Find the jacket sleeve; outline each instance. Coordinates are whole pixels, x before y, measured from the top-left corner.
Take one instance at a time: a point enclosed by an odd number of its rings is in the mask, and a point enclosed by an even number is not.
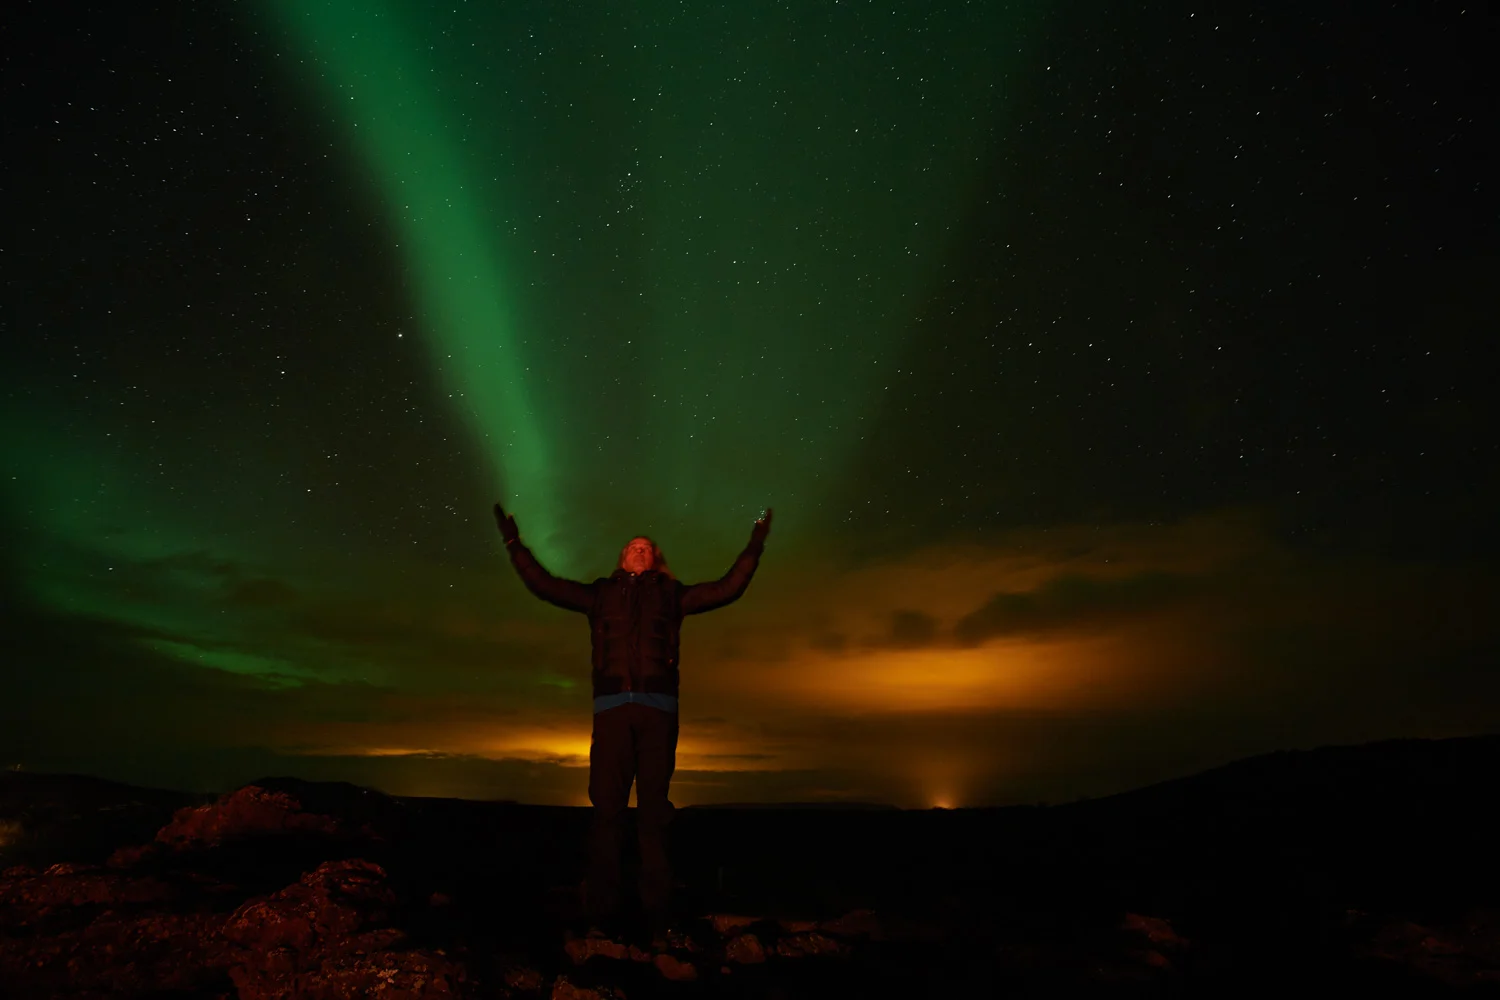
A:
[[[706,612],[726,605],[738,599],[746,590],[757,568],[759,559],[763,550],[763,543],[752,540],[737,558],[727,574],[718,580],[690,585],[683,589],[680,606],[684,615]]]
[[[588,613],[592,607],[594,598],[594,585],[552,576],[539,562],[527,547],[517,541],[507,547],[512,562],[518,574],[529,591],[539,598],[563,609]]]

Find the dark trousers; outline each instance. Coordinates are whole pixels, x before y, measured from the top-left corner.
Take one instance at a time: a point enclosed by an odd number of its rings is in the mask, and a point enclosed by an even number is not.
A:
[[[593,921],[615,919],[621,912],[621,853],[629,794],[634,781],[637,793],[637,829],[641,860],[639,888],[642,905],[649,920],[665,919],[669,906],[672,878],[666,847],[666,832],[674,810],[667,793],[674,768],[678,731],[678,714],[630,702],[595,714],[590,755],[589,796],[594,808],[590,836],[585,908]]]

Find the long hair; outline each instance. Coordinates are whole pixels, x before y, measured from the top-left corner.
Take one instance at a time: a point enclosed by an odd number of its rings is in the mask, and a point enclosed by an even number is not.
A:
[[[629,540],[633,541],[637,538],[643,538],[651,543],[653,555],[653,569],[672,579],[676,579],[669,567],[666,558],[658,544],[648,536],[635,536]],[[626,547],[628,549],[628,544],[623,547],[617,560],[617,569],[622,569]]]

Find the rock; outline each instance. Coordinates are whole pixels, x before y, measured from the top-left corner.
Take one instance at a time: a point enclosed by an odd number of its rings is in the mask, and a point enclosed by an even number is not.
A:
[[[758,964],[766,961],[766,952],[759,938],[755,934],[746,933],[737,936],[727,943],[725,950],[726,960],[740,964]]]
[[[385,872],[377,865],[359,859],[324,863],[295,884],[265,897],[246,902],[230,918],[224,930],[228,939],[242,948],[258,953],[285,947],[300,951],[343,941],[383,923],[397,899],[385,881]]]
[[[91,865],[59,864],[40,872],[30,869],[9,869],[0,886],[0,994],[20,996],[49,997],[65,994],[129,995],[177,991],[192,992],[222,979],[229,949],[219,932],[226,917],[183,897],[178,889],[157,879],[137,877]]]
[[[626,1000],[626,994],[619,989],[606,986],[584,987],[573,984],[566,976],[559,976],[555,981],[550,995],[552,1000]]]
[[[670,954],[660,953],[654,957],[653,963],[656,968],[666,979],[674,981],[695,981],[698,977],[697,968],[690,963],[681,960]]]
[[[217,884],[192,875],[179,886],[88,865],[55,865],[42,873],[28,872],[0,882],[0,979],[7,997],[121,997],[219,993],[230,979],[242,1000],[302,999],[341,1000],[368,997],[411,1000],[460,1000],[471,992],[463,966],[440,953],[406,948],[403,932],[386,926],[397,900],[381,868],[367,861],[327,862],[281,891],[246,902],[227,917],[216,908]]]
[[[624,944],[604,937],[589,936],[569,939],[565,944],[564,949],[570,960],[576,965],[583,965],[590,959],[598,956],[621,961],[625,961],[631,958],[631,949]]]
[[[1190,942],[1175,932],[1168,920],[1130,913],[1126,913],[1121,925],[1122,930],[1141,935],[1157,948],[1164,948],[1170,950],[1182,950],[1188,948]]]
[[[815,928],[826,933],[845,937],[866,938],[880,941],[883,937],[882,926],[877,916],[873,911],[865,909],[856,909],[842,916],[822,923]]]
[[[537,970],[528,966],[512,966],[505,969],[502,978],[509,989],[521,992],[536,992],[542,990],[545,985],[545,977]]]
[[[882,924],[882,939],[894,942],[921,946],[932,945],[940,945],[947,941],[951,932],[948,927],[926,921],[903,917],[898,914],[891,914]]]
[[[778,921],[778,925],[784,933],[795,934],[805,933],[818,930],[818,921],[789,919],[783,918]]]
[[[227,948],[219,932],[226,918],[221,914],[147,913],[135,915],[103,914],[82,927],[55,934],[0,935],[0,992],[8,997],[125,996],[198,993],[221,981],[228,961]]]
[[[118,869],[126,869],[136,867],[156,855],[161,849],[160,845],[153,843],[135,845],[118,848],[111,854],[106,862],[107,866]]]
[[[0,881],[0,930],[12,933],[51,933],[88,923],[101,909],[132,910],[173,899],[178,894],[171,886],[155,878],[134,877],[95,866],[60,864],[38,873],[30,869],[10,869]]]
[[[718,934],[727,937],[732,933],[756,923],[759,918],[743,915],[721,914],[712,914],[707,918]]]
[[[469,992],[466,969],[440,952],[405,947],[405,933],[385,925],[397,900],[380,865],[356,859],[324,863],[292,885],[270,895],[244,903],[226,922],[223,937],[237,949],[230,973],[242,1000],[269,1000],[290,997],[324,1000],[377,996],[415,1000],[461,997]]]
[[[1500,985],[1500,914],[1475,909],[1449,926],[1432,927],[1397,918],[1351,911],[1349,918],[1356,953],[1364,958],[1395,965],[1451,988],[1468,988]]]
[[[776,954],[786,958],[796,958],[814,956],[847,956],[850,952],[848,946],[815,930],[793,934],[780,938],[776,944]]]
[[[294,997],[298,1000],[353,1000],[370,997],[386,997],[395,1000],[440,1000],[467,996],[465,968],[435,953],[417,949],[397,951],[384,950],[381,942],[368,939],[364,942],[350,941],[352,948],[322,955],[313,967],[292,974],[281,968],[259,968],[241,964],[230,971],[241,1000],[282,1000]]]
[[[1451,929],[1457,941],[1461,943],[1464,953],[1492,966],[1500,967],[1500,909],[1477,908],[1470,910],[1457,920]]]
[[[215,803],[178,810],[170,823],[159,830],[155,839],[157,843],[175,851],[196,850],[217,846],[227,842],[272,834],[311,833],[329,836],[342,836],[350,832],[334,817],[304,812],[300,801],[286,792],[269,792],[255,785],[249,785],[222,796]]]
[[[686,932],[678,929],[669,929],[665,936],[666,947],[674,950],[692,953],[698,953],[702,950],[695,940]]]

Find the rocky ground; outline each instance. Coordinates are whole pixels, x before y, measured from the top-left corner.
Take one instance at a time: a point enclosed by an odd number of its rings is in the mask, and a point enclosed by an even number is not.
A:
[[[682,916],[663,949],[627,934],[618,940],[580,935],[577,876],[587,811],[388,797],[367,789],[275,779],[248,785],[211,801],[63,777],[0,781],[0,823],[8,838],[0,880],[0,996],[21,998],[688,997],[1252,996],[1295,987],[1371,995],[1500,995],[1500,928],[1493,830],[1481,794],[1467,784],[1493,772],[1495,742],[1444,741],[1449,757],[1431,757],[1431,745],[1338,758],[1292,757],[1097,802],[1041,809],[909,813],[900,811],[682,810],[674,827]],[[158,821],[154,836],[130,837]]]

